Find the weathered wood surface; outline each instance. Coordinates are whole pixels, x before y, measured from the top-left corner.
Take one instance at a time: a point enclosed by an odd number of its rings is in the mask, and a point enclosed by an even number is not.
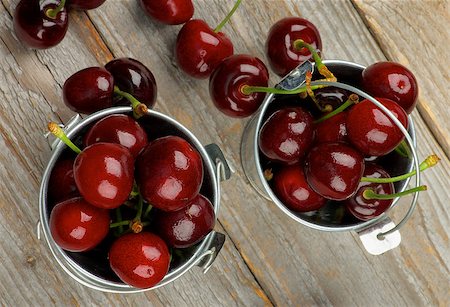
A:
[[[402,231],[403,240],[400,247],[381,256],[371,256],[365,252],[355,233],[324,233],[299,225],[285,216],[272,204],[261,199],[248,184],[240,166],[239,153],[240,138],[246,121],[227,118],[215,109],[210,101],[206,81],[198,81],[185,76],[175,65],[172,50],[179,26],[160,26],[143,15],[136,1],[109,0],[96,11],[72,13],[68,35],[60,45],[50,50],[36,52],[24,48],[11,32],[11,17],[17,0],[2,0],[0,6],[0,147],[0,219],[0,305],[110,305],[114,304],[191,305],[362,305],[450,305],[449,278],[450,248],[448,237],[450,228],[449,209],[450,164],[448,158],[448,73],[443,65],[448,54],[445,44],[434,43],[432,51],[423,45],[431,37],[425,36],[439,23],[441,28],[433,42],[444,42],[449,28],[448,2],[428,1],[408,1],[413,9],[395,11],[402,1],[393,2],[363,1],[299,1],[265,0],[245,1],[224,30],[234,42],[236,53],[248,53],[264,58],[265,35],[272,24],[280,18],[291,15],[301,15],[316,24],[322,36],[325,58],[349,60],[366,65],[387,58],[405,63],[417,75],[421,86],[420,111],[414,113],[418,142],[418,152],[421,159],[434,151],[442,157],[441,165],[424,173],[423,180],[431,189],[420,196],[419,205],[411,220]],[[137,295],[113,295],[90,290],[69,279],[57,266],[44,242],[35,240],[34,225],[37,219],[37,202],[40,177],[50,153],[42,134],[45,123],[50,119],[66,121],[72,114],[61,101],[61,87],[65,79],[77,70],[94,65],[103,65],[112,57],[132,56],[150,67],[158,82],[158,97],[157,110],[172,116],[188,127],[204,144],[215,142],[220,146],[237,171],[231,180],[223,184],[223,199],[218,228],[228,233],[229,239],[210,271],[205,275],[194,269],[172,284],[155,291]],[[233,5],[232,1],[197,0],[195,16],[215,25]],[[396,208],[391,215],[395,221],[400,221],[405,208]],[[431,58],[436,53],[441,59]],[[271,77],[272,85],[278,81]]]

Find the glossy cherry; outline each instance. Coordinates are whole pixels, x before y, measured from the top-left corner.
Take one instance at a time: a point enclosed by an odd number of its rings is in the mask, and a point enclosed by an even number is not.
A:
[[[132,233],[126,234],[118,238],[111,246],[108,257],[111,268],[123,282],[134,287],[141,288],[149,288],[154,286],[160,282],[168,272],[170,261],[170,256],[168,248],[166,244],[161,238],[154,234],[147,232],[141,232],[139,233]]]
[[[147,15],[162,23],[170,25],[175,25],[182,24],[186,22],[192,18],[194,11],[194,7],[191,0],[140,0],[141,7]]]
[[[90,114],[105,108],[113,106],[113,98],[114,82],[112,74],[105,69],[100,67],[89,67],[75,73],[66,80],[63,86],[63,98],[66,105],[72,110],[79,113]]]
[[[171,212],[158,211],[155,216],[156,225],[158,233],[168,245],[177,248],[186,248],[195,244],[202,240],[214,228],[215,220],[215,216],[213,207],[211,203],[207,198],[200,194],[198,194],[195,198],[190,201],[187,206],[179,210]]]
[[[21,0],[17,5],[14,14],[14,28],[17,38],[32,48],[43,49],[53,47],[62,41],[68,29],[68,14],[65,8],[58,12],[54,18],[49,17],[48,10],[57,8],[60,1],[56,0],[33,1],[27,0]]]
[[[247,55],[234,55],[222,61],[218,67],[214,71],[210,78],[209,85],[210,95],[216,107],[225,114],[234,117],[246,117],[254,113],[262,103],[266,94],[256,92],[249,94],[244,94],[242,91],[243,86],[247,85],[267,87],[269,76],[267,68],[260,59]]]
[[[121,145],[112,143],[96,143],[87,147],[76,157],[74,165],[74,178],[81,195],[92,205],[102,208],[112,209],[118,207],[127,200],[132,189],[134,178],[133,174],[134,170],[134,159],[129,150],[125,147]]]
[[[306,158],[304,171],[308,183],[313,190],[325,198],[332,200],[344,200],[352,196],[356,191],[364,170],[364,160],[362,155],[357,151],[351,147],[343,143],[321,143],[312,148]]]
[[[387,98],[396,102],[409,114],[413,111],[417,102],[418,94],[418,87],[416,79],[412,72],[402,65],[394,62],[379,62],[371,65],[364,69],[362,73],[362,85],[365,91],[366,91],[373,96]]]
[[[259,134],[259,147],[262,153],[267,157],[272,160],[289,164],[297,163],[307,152],[314,139],[314,134],[313,119],[310,113],[302,108],[297,107],[293,108],[287,108],[279,110],[272,114],[264,123]]]
[[[291,210],[297,212],[305,212],[319,209],[326,204],[326,199],[311,189],[306,180],[303,169],[303,165],[298,164],[283,166],[281,169],[274,173],[273,180],[273,186],[275,194],[282,203]]]
[[[176,136],[167,136],[155,140],[149,143],[143,151],[138,157],[136,163],[136,181],[139,185],[140,191],[145,200],[155,207],[165,211],[175,211],[184,207],[199,193],[203,178],[203,168],[202,159],[199,153],[185,140]]]
[[[98,208],[91,205],[82,198],[73,198],[57,204],[52,210],[50,216],[49,225],[52,237],[57,244],[65,250],[76,252],[81,252],[89,250],[95,247],[105,238],[109,231],[109,226],[110,220],[109,215],[109,211],[104,209]]]
[[[48,187],[48,198],[50,203],[56,203],[80,195],[76,186],[73,173],[73,169],[74,159],[59,159],[55,164],[49,178]]]
[[[288,17],[280,20],[271,27],[265,45],[267,58],[268,58],[270,66],[274,72],[280,76],[284,76],[304,61],[311,59],[311,54],[305,47],[297,51],[293,46],[294,41],[301,39],[315,48],[321,50],[322,46],[321,38],[318,30],[312,23],[305,19],[297,17]]]
[[[368,100],[364,100],[354,106],[348,111],[347,120],[347,127],[348,137],[352,144],[362,153],[368,156],[382,156],[394,150],[400,143],[404,139],[404,135],[391,119],[380,109],[374,104]],[[406,112],[396,103],[391,100],[384,98],[375,98],[392,112],[395,116],[402,124],[406,129],[408,126],[408,120]]]
[[[346,208],[351,214],[360,220],[365,221],[375,218],[387,210],[391,206],[393,199],[384,200],[378,199],[367,199],[363,197],[364,191],[369,188],[373,190],[376,194],[386,195],[394,193],[394,187],[393,183],[382,183],[360,182],[356,194],[345,201]],[[389,174],[381,167],[373,163],[366,163],[363,177],[378,178],[390,178]]]
[[[187,22],[180,31],[177,37],[175,49],[175,56],[178,66],[187,74],[193,77],[203,79],[209,77],[212,72],[219,64],[223,60],[233,54],[233,45],[229,38],[222,32],[217,33],[203,20],[194,19]]]
[[[103,4],[106,0],[67,0],[67,1],[69,8],[73,9],[82,10],[89,10],[97,8]]]
[[[135,119],[125,114],[112,114],[101,119],[92,126],[84,136],[84,144],[87,146],[100,142],[121,144],[128,149],[135,159],[148,143],[147,135],[145,131]]]
[[[114,79],[114,85],[119,87],[121,90],[130,94],[142,103],[146,104],[151,109],[155,104],[157,96],[157,87],[155,78],[151,71],[142,63],[132,58],[117,58],[107,63],[105,67],[112,75]],[[119,96],[114,96],[113,100],[115,105],[125,105],[127,106],[131,103],[126,99]]]
[[[347,131],[347,112],[341,112],[315,125],[315,143],[336,142],[348,142]]]

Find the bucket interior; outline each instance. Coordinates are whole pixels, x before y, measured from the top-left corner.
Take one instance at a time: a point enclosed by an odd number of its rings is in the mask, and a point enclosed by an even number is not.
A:
[[[149,142],[160,137],[172,135],[181,137],[190,143],[193,147],[197,149],[202,156],[204,173],[203,181],[200,193],[209,199],[213,205],[216,203],[215,187],[213,178],[214,174],[205,162],[208,159],[199,148],[199,144],[194,141],[182,128],[169,121],[165,118],[154,113],[149,113],[138,120],[147,133]],[[90,251],[78,253],[78,252],[61,251],[81,268],[91,274],[106,281],[116,283],[122,283],[111,269],[107,258],[109,249],[115,238],[111,231],[108,235],[100,244]],[[186,264],[196,254],[203,242],[202,241],[191,247],[183,249],[173,249],[169,271],[165,278],[166,278]],[[76,145],[82,148],[82,136],[96,121],[81,128],[71,139]],[[68,157],[75,157],[75,154],[66,146],[49,167],[53,169],[56,161],[61,158]],[[48,221],[52,210],[55,204],[45,196],[45,200],[43,204]],[[44,180],[45,185],[44,192],[47,196],[48,180]],[[115,219],[114,209],[110,211],[111,218]],[[110,112],[106,115],[119,113],[117,112]],[[127,115],[131,115],[130,111]]]
[[[318,210],[303,213],[292,211],[285,207],[280,200],[276,199],[277,205],[283,206],[299,219],[306,222],[311,226],[317,225],[326,230],[354,229],[363,224],[367,224],[369,222],[359,220],[352,216],[345,208],[344,202],[334,201],[327,201],[326,205]],[[295,107],[302,106],[311,112],[315,118],[320,114],[313,102],[309,99],[302,99],[297,95],[275,95],[265,110],[261,123],[264,123],[271,114],[280,109],[288,107]],[[357,88],[362,89],[361,84],[361,74],[363,70],[362,66],[350,63],[339,61],[323,61],[337,78],[338,82],[348,84]],[[400,175],[409,172],[413,169],[413,159],[404,157],[393,151],[387,155],[374,159],[368,159],[381,166],[392,176]],[[279,164],[272,162],[264,156],[259,149],[258,155],[262,171],[271,167],[274,173],[280,168]],[[394,184],[396,192],[404,190],[410,180],[404,180]],[[411,118],[412,117],[408,117],[409,123],[408,131],[413,140],[415,140]],[[313,75],[312,80],[324,79],[316,71]],[[267,184],[272,188],[270,180]],[[390,208],[396,204],[395,200]]]

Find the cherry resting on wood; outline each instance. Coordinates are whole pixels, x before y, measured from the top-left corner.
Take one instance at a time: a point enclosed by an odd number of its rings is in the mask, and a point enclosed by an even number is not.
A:
[[[363,194],[366,189],[370,188],[377,194],[385,195],[394,193],[394,187],[393,183],[383,183],[361,182],[360,181],[356,194],[345,201],[346,208],[351,214],[360,220],[366,221],[376,217],[383,213],[391,206],[393,199],[384,200],[378,199],[367,199],[363,197]],[[378,178],[390,178],[389,174],[381,167],[373,163],[366,163],[363,177]]]
[[[98,7],[103,4],[106,0],[67,0],[69,8],[73,9],[84,10],[89,10],[94,9]]]
[[[56,0],[34,1],[26,0],[21,0],[17,5],[14,12],[14,29],[18,39],[33,48],[42,49],[50,48],[61,42],[67,32],[68,26],[68,15],[67,10],[63,8],[53,17],[48,12],[48,10],[55,9],[57,8],[60,1]]]
[[[402,65],[394,62],[377,62],[365,68],[362,73],[362,85],[365,91],[366,91],[373,96],[387,98],[398,103],[409,115],[413,110],[417,102],[418,94],[418,87],[416,79],[412,72]]]
[[[193,77],[203,79],[209,77],[212,72],[219,64],[223,60],[233,54],[233,45],[229,38],[224,33],[220,32],[216,33],[204,20],[194,19],[187,22],[180,31],[177,37],[175,51],[175,56],[178,66],[187,74]]]
[[[312,46],[313,48],[321,50],[322,46],[321,38],[318,30],[312,23],[305,19],[297,17],[288,17],[280,20],[271,27],[265,45],[267,58],[268,58],[270,66],[276,74],[283,77],[301,63],[312,58],[311,53],[305,48],[301,48],[300,50],[296,50],[293,45],[294,41],[301,39]]]
[[[170,260],[170,256],[168,248],[166,244],[161,238],[154,234],[147,232],[142,232],[138,233],[132,233],[126,234],[118,238],[111,246],[108,257],[111,268],[124,283],[139,288],[148,288],[152,287],[161,281],[167,273],[169,269]]]
[[[156,81],[153,74],[147,67],[137,60],[130,58],[117,58],[107,63],[105,67],[112,75],[114,79],[114,85],[119,87],[123,91],[127,92],[142,103],[144,103],[148,108],[152,108],[155,104],[157,96],[157,88]],[[128,106],[130,103],[127,99],[119,96],[114,96],[113,101],[115,105],[124,105]]]
[[[184,207],[199,193],[203,179],[203,168],[202,159],[199,153],[185,140],[176,136],[166,136],[150,142],[137,158],[136,165],[136,180],[143,198],[153,206],[164,211],[175,211]]]
[[[210,95],[216,107],[225,114],[232,117],[246,117],[254,113],[259,107],[267,94],[255,92],[250,94],[242,93],[242,86],[247,85],[267,87],[269,76],[267,68],[260,59],[247,55],[233,55],[222,61],[212,74],[210,78],[209,85]]]
[[[53,204],[79,195],[79,193],[74,179],[73,170],[74,159],[59,159],[55,164],[51,173],[48,184],[48,196],[49,202]]]
[[[63,86],[63,98],[66,105],[72,110],[79,113],[90,114],[103,109],[113,106],[113,100],[114,80],[112,74],[105,69],[100,67],[90,67],[79,71],[69,77],[65,82]]]
[[[139,154],[148,143],[147,135],[145,131],[136,120],[129,116],[124,114],[112,114],[101,119],[92,126],[85,135],[83,140],[86,147],[98,142],[115,143],[122,145],[129,149],[134,158]]]
[[[162,23],[170,25],[175,25],[182,24],[186,22],[192,18],[194,11],[194,7],[191,0],[140,0],[141,7],[147,15],[153,18]]]
[[[212,204],[207,198],[200,194],[198,194],[194,199],[190,201],[186,207],[176,211],[170,212],[158,211],[155,216],[156,227],[158,233],[168,245],[177,248],[186,248],[197,243],[205,237],[214,228],[215,220],[215,216]]]
[[[348,111],[347,120],[347,129],[348,137],[351,142],[359,151],[367,156],[381,156],[387,154],[396,148],[404,138],[404,135],[394,122],[380,109],[370,101],[366,99],[355,105]],[[391,100],[384,98],[375,98],[383,105],[391,111],[406,129],[408,126],[408,120],[406,112],[398,104]]]
[[[262,153],[267,157],[272,160],[288,164],[297,163],[307,152],[310,146],[313,142],[314,136],[313,119],[309,112],[299,107],[294,108],[287,108],[279,110],[272,114],[264,123],[259,134],[259,147]]]
[[[320,209],[326,203],[326,199],[315,192],[311,188],[308,184],[305,177],[302,165],[298,164],[288,165],[282,167],[281,169],[274,173],[273,180],[273,186],[276,195],[283,204],[291,210],[297,212],[306,212]]]
[[[128,149],[122,145],[111,143],[96,143],[87,147],[76,157],[74,165],[74,178],[81,195],[91,204],[101,208],[112,209],[118,207],[127,200],[132,189],[134,178],[134,161],[133,157]]]
[[[49,225],[52,237],[59,246],[66,250],[74,252],[81,252],[89,250],[95,247],[105,238],[109,231],[109,227],[110,219],[108,210],[95,207],[88,203],[82,198],[76,197],[57,204],[51,211]]]
[[[343,143],[321,143],[312,148],[309,152],[305,160],[305,175],[309,185],[316,192],[327,199],[336,200],[344,200],[350,197],[355,193],[362,176],[364,169],[364,161],[362,155],[351,147]]]

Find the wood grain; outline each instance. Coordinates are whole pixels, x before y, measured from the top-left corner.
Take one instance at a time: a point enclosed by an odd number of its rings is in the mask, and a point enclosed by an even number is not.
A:
[[[448,95],[448,85],[434,73],[439,63],[433,59],[426,63],[432,71],[422,87],[420,114],[414,113],[418,142],[418,155],[423,158],[434,151],[442,157],[441,165],[422,174],[423,182],[430,186],[430,190],[420,196],[419,205],[412,218],[401,232],[404,239],[399,248],[377,257],[367,254],[355,233],[328,233],[310,229],[288,218],[274,204],[264,201],[249,185],[241,169],[239,154],[240,139],[246,120],[229,119],[214,108],[209,97],[207,80],[195,80],[184,75],[176,66],[173,56],[174,43],[180,26],[165,26],[155,23],[142,13],[136,0],[108,0],[100,8],[86,13],[72,12],[67,38],[57,47],[43,51],[29,51],[11,33],[11,15],[18,0],[1,0],[0,11],[0,147],[0,218],[0,274],[3,278],[0,284],[0,305],[137,305],[212,306],[302,305],[373,306],[384,305],[407,306],[449,305],[450,222],[448,205],[450,165],[445,137],[449,126],[434,127],[444,122],[447,109],[436,99]],[[208,274],[202,275],[199,269],[194,269],[175,282],[158,290],[136,295],[105,294],[82,287],[58,269],[45,244],[34,237],[40,176],[50,154],[41,129],[49,119],[66,121],[73,114],[61,103],[61,87],[67,77],[78,70],[93,65],[103,65],[112,57],[129,56],[140,60],[154,72],[158,86],[157,110],[172,116],[186,126],[205,144],[213,142],[218,144],[236,170],[233,178],[223,184],[219,229],[229,234],[229,239]],[[371,1],[308,1],[257,0],[244,2],[224,30],[234,43],[236,53],[248,53],[264,59],[264,44],[267,31],[274,22],[285,16],[303,16],[317,25],[322,36],[325,58],[353,61],[365,65],[388,58],[400,61],[419,74],[423,53],[408,52],[410,39],[397,39],[394,24],[407,21],[401,14],[392,14],[393,5]],[[203,18],[212,26],[216,25],[232,6],[234,1],[199,0],[195,2],[195,18]],[[442,9],[419,18],[428,32],[434,24],[433,18],[448,24],[445,2]],[[401,219],[407,207],[398,206],[390,215],[395,222]],[[414,12],[424,12],[430,3],[414,1]],[[414,36],[408,31],[402,34],[419,40],[418,47],[426,40],[422,34]],[[409,57],[407,63],[390,43],[396,41],[398,48]],[[373,24],[382,24],[383,17],[390,21],[374,30]],[[424,105],[431,99],[434,104],[430,111]],[[436,95],[432,84],[443,85]],[[445,53],[444,47],[437,47],[438,52]],[[275,84],[278,78],[271,76],[271,83]]]

